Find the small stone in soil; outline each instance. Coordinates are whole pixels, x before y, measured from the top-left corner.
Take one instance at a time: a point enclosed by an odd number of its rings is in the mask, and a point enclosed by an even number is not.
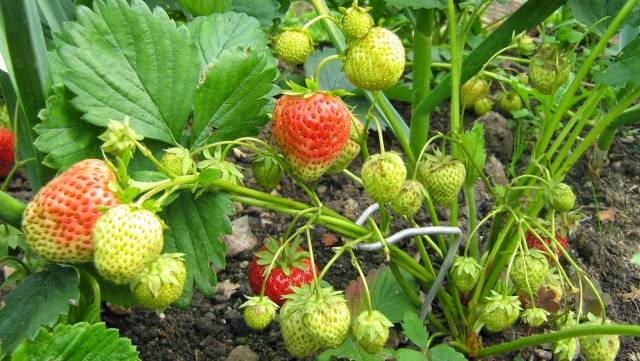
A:
[[[251,230],[248,216],[243,216],[232,221],[233,234],[224,237],[228,246],[227,256],[234,256],[243,252],[251,250],[258,244],[258,240]]]
[[[226,359],[226,361],[258,361],[259,357],[256,353],[247,346],[242,345],[234,348],[231,352]]]

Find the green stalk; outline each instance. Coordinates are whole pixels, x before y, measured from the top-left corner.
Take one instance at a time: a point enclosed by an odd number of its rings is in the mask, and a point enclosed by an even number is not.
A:
[[[554,175],[561,174],[559,175],[564,175],[568,170],[586,151],[595,141],[596,139],[604,130],[608,126],[628,107],[640,97],[640,88],[637,88],[626,97],[599,122],[594,126],[584,139],[564,162],[558,170],[554,172]]]
[[[604,165],[607,155],[616,133],[619,128],[640,121],[640,104],[629,109],[623,113],[602,132],[598,138],[596,146],[593,153],[592,166],[596,169]]]
[[[464,190],[465,197],[467,202],[468,210],[469,226],[468,230],[474,230],[478,222],[477,219],[477,206],[475,197],[473,189],[473,185],[465,185]],[[471,256],[476,259],[479,259],[478,236],[476,231],[469,240],[469,245],[468,247],[471,251]]]
[[[461,75],[461,63],[462,57],[457,30],[456,12],[454,0],[447,0],[447,21],[449,25],[449,30],[451,58],[451,92],[450,121],[451,123],[450,130],[455,136],[461,133],[460,112],[460,97]]]
[[[547,147],[562,118],[571,107],[574,95],[585,78],[590,72],[594,62],[598,59],[608,44],[610,40],[617,32],[623,22],[634,9],[639,0],[629,0],[611,22],[600,39],[576,74],[576,76],[564,95],[551,121],[545,126],[543,135],[536,144],[534,154],[537,158]]]
[[[493,355],[500,354],[536,345],[556,342],[565,339],[583,336],[600,335],[619,335],[640,336],[640,326],[634,325],[608,325],[582,325],[560,331],[523,337],[513,341],[500,344],[484,348],[478,352],[477,357],[482,358]]]
[[[431,52],[434,17],[434,9],[421,9],[416,11],[417,15],[417,21],[414,33],[414,51],[413,74],[413,87],[412,110],[410,129],[410,144],[414,154],[418,154],[424,145],[428,137],[429,127],[429,113],[425,112],[421,113],[416,110],[419,103],[428,93],[430,89],[431,73]]]
[[[24,203],[17,199],[4,192],[0,192],[0,204],[3,206],[0,206],[0,221],[4,222],[14,227],[19,229],[21,228],[22,216],[26,206]]]

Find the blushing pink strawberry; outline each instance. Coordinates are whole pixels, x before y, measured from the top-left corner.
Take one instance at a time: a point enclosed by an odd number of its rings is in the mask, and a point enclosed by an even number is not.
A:
[[[114,191],[110,189],[109,183],[115,180],[115,175],[102,160],[88,159],[76,164],[55,178],[39,191],[33,200],[28,205],[24,214],[22,226],[28,243],[37,254],[50,261],[67,263],[86,262],[93,260],[92,231],[96,221],[102,214],[101,208],[108,208],[120,203]]]

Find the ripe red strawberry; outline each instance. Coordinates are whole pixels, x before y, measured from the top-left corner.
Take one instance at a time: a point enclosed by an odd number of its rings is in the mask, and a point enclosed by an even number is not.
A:
[[[85,262],[93,260],[93,253],[92,232],[97,219],[102,215],[101,208],[106,207],[111,207],[120,203],[114,191],[110,189],[109,184],[117,178],[102,160],[89,159],[77,163],[43,187],[27,207],[23,219],[22,227],[28,242],[34,251],[45,259],[56,262]]]
[[[531,232],[527,232],[525,236],[527,243],[528,249],[537,249],[543,252],[547,250],[539,239]],[[551,242],[551,239],[545,238],[544,239],[545,242],[551,250],[554,250],[557,255],[560,256],[562,252],[556,245]],[[567,239],[558,232],[556,232],[556,239],[560,244],[563,248],[567,249]]]
[[[7,129],[3,128],[0,128],[0,177],[6,176],[11,170],[13,166],[14,162],[14,140],[13,133]]]
[[[299,245],[299,242],[292,242],[282,250],[277,259],[266,283],[264,294],[281,307],[285,301],[284,296],[292,293],[291,287],[311,283],[313,279],[313,272],[308,252],[304,251]],[[249,283],[254,294],[259,295],[261,291],[265,277],[269,267],[281,244],[276,240],[270,237],[255,255],[248,268],[248,273]]]
[[[294,173],[304,181],[311,181],[320,177],[333,163],[337,159],[347,143],[351,126],[351,114],[346,106],[339,97],[324,93],[312,92],[305,95],[283,95],[277,102],[273,114],[273,136],[285,155]]]

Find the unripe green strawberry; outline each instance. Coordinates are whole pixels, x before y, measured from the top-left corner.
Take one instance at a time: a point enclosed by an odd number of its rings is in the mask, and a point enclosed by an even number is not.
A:
[[[555,361],[575,361],[578,348],[578,338],[569,338],[560,340],[554,344],[553,352]]]
[[[612,361],[616,359],[620,346],[619,336],[615,335],[595,335],[591,336],[579,337],[581,353],[586,361]],[[586,324],[596,325],[602,324],[602,320],[596,318],[591,313],[588,317],[592,320]],[[606,324],[610,324],[612,322],[607,321]]]
[[[353,42],[347,50],[344,65],[344,70],[347,77],[352,84],[362,89],[374,91],[386,89],[396,84],[402,75],[405,67],[405,50],[401,41],[396,34],[384,28],[374,27],[369,32],[364,38]]]
[[[295,357],[301,358],[310,356],[321,347],[315,337],[311,334],[303,323],[302,319],[304,315],[303,306],[295,300],[289,300],[281,307],[280,318],[280,325],[285,347],[288,353]]]
[[[464,106],[469,107],[473,105],[477,100],[488,97],[489,88],[489,84],[484,80],[476,77],[470,79],[463,84],[461,88],[461,96],[462,102]]]
[[[182,294],[187,274],[185,263],[183,258],[185,254],[177,253],[172,254],[163,254],[144,268],[140,274],[132,281],[131,286],[132,293],[137,302],[144,307],[148,309],[162,311],[178,299]]]
[[[517,76],[516,76],[519,82],[524,85],[528,85],[529,83],[529,76],[525,73],[518,73]]]
[[[473,104],[473,108],[475,113],[480,116],[484,115],[492,110],[493,106],[493,103],[489,98],[485,97],[475,101]]]
[[[532,85],[542,93],[548,95],[553,93],[568,80],[571,70],[571,66],[566,57],[550,49],[546,48],[541,50],[539,54],[534,57],[529,65],[529,77]]]
[[[570,186],[564,183],[557,183],[551,187],[548,195],[549,203],[552,208],[559,212],[567,212],[571,210],[575,207],[576,197]]]
[[[544,253],[536,249],[532,249],[526,254],[517,254],[513,263],[510,276],[516,291],[523,294],[529,294],[529,289],[534,295],[545,280],[550,270],[549,264],[547,258]]]
[[[279,184],[284,173],[284,170],[281,164],[274,154],[262,153],[264,154],[258,154],[253,160],[251,166],[252,173],[258,185],[266,191],[271,191]]]
[[[463,163],[441,153],[437,152],[433,155],[427,155],[425,160],[419,164],[418,173],[418,177],[426,188],[434,204],[440,206],[446,205],[455,200],[464,182],[466,175],[466,170]]]
[[[310,54],[314,53],[314,46],[312,38],[307,30],[299,28],[288,28],[273,38],[273,48],[277,56],[284,61],[291,64],[301,64],[305,63]]]
[[[512,44],[516,46],[516,52],[523,55],[530,55],[534,53],[537,47],[533,38],[524,33],[517,36],[512,40]]]
[[[521,317],[522,321],[529,326],[534,328],[540,326],[548,320],[549,312],[541,308],[533,307],[535,308],[529,308],[522,312]]]
[[[481,320],[488,331],[493,332],[500,332],[512,326],[517,320],[520,314],[520,302],[517,296],[512,296],[502,295],[492,290],[491,295],[487,297],[482,311]]]
[[[180,147],[173,147],[165,150],[162,156],[159,161],[163,167],[174,175],[184,175],[192,173],[194,164],[193,160],[188,149]]]
[[[349,139],[345,147],[338,157],[328,170],[327,173],[338,173],[347,168],[360,153],[361,148],[359,143],[361,135],[363,134],[364,130],[363,126],[359,120],[352,116],[351,129],[349,135]]]
[[[115,192],[111,189],[110,184],[116,180],[115,175],[102,160],[89,159],[77,163],[55,178],[42,188],[28,205],[23,215],[22,226],[27,242],[35,253],[49,261],[66,263],[87,262],[93,260],[94,248],[91,234],[97,219],[102,216],[101,209],[111,207],[120,203]]]
[[[372,312],[364,311],[354,320],[352,327],[352,334],[362,348],[367,352],[371,354],[377,354],[382,351],[387,341],[389,334],[389,328],[394,325],[379,311],[373,310]]]
[[[345,36],[349,40],[362,39],[367,35],[372,28],[374,23],[372,18],[368,13],[368,9],[362,8],[356,5],[346,9],[340,22],[340,26]]]
[[[328,348],[335,348],[341,345],[345,340],[348,334],[351,321],[350,311],[345,296],[339,291],[334,291],[332,287],[324,287],[319,290],[319,295],[317,295],[314,286],[307,284],[303,284],[298,288],[293,288],[294,293],[284,297],[295,300],[300,304],[304,313],[302,317],[302,321],[307,330],[314,338],[321,347]]]
[[[512,112],[520,110],[522,107],[522,100],[518,94],[514,92],[503,92],[498,95],[497,102],[497,106],[500,111],[507,114],[511,114]]]
[[[451,280],[458,290],[465,293],[471,291],[475,286],[483,269],[483,268],[474,257],[464,257],[458,256],[454,261],[450,274]]]
[[[252,297],[248,297],[247,301],[240,306],[243,308],[243,314],[245,323],[251,328],[255,330],[264,330],[275,318],[278,305],[267,297],[254,296]]]
[[[145,267],[159,256],[163,246],[163,225],[160,219],[150,211],[142,209],[137,209],[130,205],[120,205],[110,209],[96,220],[92,236],[95,248],[94,261],[96,268],[103,277],[117,284],[123,284],[127,283],[140,273]]]
[[[418,181],[412,180],[407,180],[403,183],[399,194],[391,201],[390,205],[393,211],[402,216],[412,216],[419,210],[422,204],[422,185]]]
[[[361,170],[361,174],[364,188],[371,198],[379,203],[388,203],[395,199],[399,193],[405,180],[406,174],[406,169],[403,160],[397,153],[391,152],[373,155],[368,158],[363,165]]]

